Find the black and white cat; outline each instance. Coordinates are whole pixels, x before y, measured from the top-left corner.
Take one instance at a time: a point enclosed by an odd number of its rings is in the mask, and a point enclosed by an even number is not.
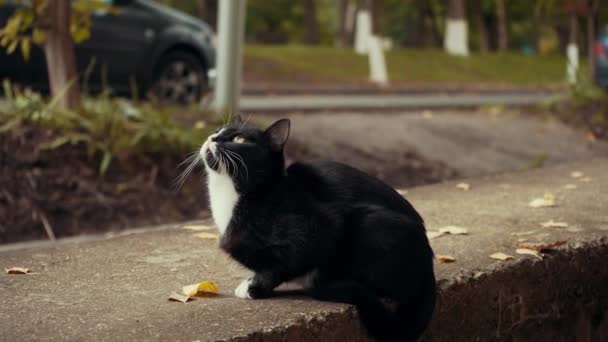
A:
[[[265,298],[273,295],[273,290],[283,282],[299,281],[311,296],[320,300],[350,303],[356,306],[364,326],[373,337],[382,341],[412,341],[419,337],[430,321],[435,306],[436,286],[433,268],[433,253],[426,235],[423,220],[411,204],[390,187],[379,180],[349,166],[329,161],[294,163],[286,169],[283,150],[289,135],[291,121],[282,118],[263,131],[242,123],[239,118],[207,138],[199,153],[207,172],[211,211],[220,233],[220,247],[240,263],[256,273],[235,289],[236,297],[251,299]],[[389,299],[397,305],[385,305],[381,298]]]

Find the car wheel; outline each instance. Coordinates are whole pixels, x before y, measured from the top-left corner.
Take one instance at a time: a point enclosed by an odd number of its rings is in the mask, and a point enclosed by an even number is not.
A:
[[[198,103],[209,90],[209,86],[205,68],[197,57],[187,52],[176,51],[168,54],[162,57],[155,72],[155,80],[151,88],[152,95],[163,103],[186,104]]]

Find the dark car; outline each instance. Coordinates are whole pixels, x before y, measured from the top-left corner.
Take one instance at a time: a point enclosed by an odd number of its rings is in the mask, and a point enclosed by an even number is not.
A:
[[[137,90],[138,95],[153,95],[162,101],[178,103],[196,103],[210,89],[208,76],[215,66],[214,34],[210,27],[202,21],[151,0],[104,0],[118,9],[117,15],[103,11],[97,11],[92,14],[92,26],[90,39],[76,45],[77,68],[82,80],[93,93],[109,87],[114,93],[123,95],[132,94]],[[0,53],[0,79],[7,78],[14,82],[42,90],[48,90],[47,67],[42,49],[38,47],[32,49],[31,57],[26,62],[17,50],[8,56],[3,49]],[[12,14],[16,5],[0,5],[0,27],[4,26],[8,17]]]
[[[598,84],[604,87],[608,88],[608,25],[598,36],[596,41],[595,52],[596,59],[597,73],[596,80]]]

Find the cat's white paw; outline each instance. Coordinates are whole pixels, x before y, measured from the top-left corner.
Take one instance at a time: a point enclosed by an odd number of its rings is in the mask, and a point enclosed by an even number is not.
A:
[[[243,280],[240,285],[236,288],[234,292],[236,296],[236,297],[244,299],[252,299],[252,298],[249,293],[249,287],[252,281],[252,277],[247,279]]]

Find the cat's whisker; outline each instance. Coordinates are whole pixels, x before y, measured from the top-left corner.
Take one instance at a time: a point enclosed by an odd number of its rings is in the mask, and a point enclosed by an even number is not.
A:
[[[234,177],[238,176],[238,167],[237,165],[231,157],[230,154],[226,154],[226,159],[230,164],[230,166],[232,166],[234,171],[232,175],[230,175]]]
[[[246,180],[247,179],[249,178],[248,169],[242,157],[240,156],[236,153],[232,151],[228,150],[225,151],[229,153],[228,154],[232,156],[232,158],[241,163],[245,171]],[[235,163],[236,165],[236,162]]]
[[[242,129],[248,124],[251,117],[251,115],[249,115],[246,120],[242,121],[241,126],[240,124],[240,129]]]
[[[200,160],[201,156],[198,154],[194,155],[194,154],[189,157],[183,162],[179,165],[183,165],[185,162],[189,162],[189,164],[182,173],[178,176],[174,182],[173,186],[175,191],[179,191],[191,173],[195,168]]]

